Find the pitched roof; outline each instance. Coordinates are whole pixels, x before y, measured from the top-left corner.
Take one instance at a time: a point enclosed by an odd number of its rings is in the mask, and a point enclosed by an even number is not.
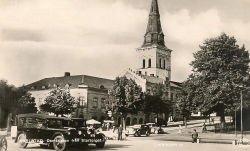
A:
[[[100,88],[101,84],[104,88],[105,89],[110,89],[112,88],[113,80],[96,77],[85,75],[74,75],[72,76],[54,77],[50,78],[46,78],[35,82],[27,85],[27,89],[32,90],[32,86],[34,89],[35,90],[41,90],[45,89],[44,87],[45,85],[46,89],[49,89],[53,88],[54,83],[55,84],[61,87],[65,87],[66,83],[70,85],[70,88],[78,88],[78,85],[82,84],[92,88]]]

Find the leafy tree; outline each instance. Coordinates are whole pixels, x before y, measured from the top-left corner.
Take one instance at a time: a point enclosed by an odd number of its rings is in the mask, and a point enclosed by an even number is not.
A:
[[[182,114],[183,120],[183,125],[184,123],[186,127],[186,120],[189,115],[190,115],[193,110],[192,101],[191,102],[192,98],[192,93],[190,93],[190,88],[188,84],[188,82],[184,83],[182,83],[182,87],[181,89],[177,91],[177,104],[176,102],[177,109],[179,112],[181,116]]]
[[[144,98],[143,107],[143,111],[144,113],[150,115],[148,114],[155,113],[157,116],[157,124],[161,125],[163,124],[158,123],[159,119],[159,115],[160,113],[164,113],[166,114],[168,113],[170,108],[170,104],[168,96],[168,90],[166,85],[165,84],[157,83],[159,84],[154,84],[151,88],[151,90],[145,93]]]
[[[26,91],[25,91],[21,93],[24,93],[20,99],[18,99],[18,103],[17,114],[30,113],[36,113],[37,111],[36,103],[35,102],[35,98],[30,95],[32,94]]]
[[[240,47],[236,44],[237,40],[233,37],[230,37],[224,33],[215,38],[206,39],[204,43],[200,46],[200,50],[194,54],[195,60],[190,64],[193,68],[193,73],[189,77],[187,86],[193,91],[188,92],[193,96],[193,100],[192,104],[196,107],[197,110],[207,113],[217,112],[217,113],[221,118],[221,126],[224,127],[225,119],[225,112],[233,111],[239,106],[240,102],[240,91],[247,91],[247,87],[250,83],[249,76],[249,52],[245,50],[245,46]]]
[[[56,114],[57,117],[59,114],[63,116],[63,114],[68,114],[72,113],[74,109],[78,102],[75,98],[70,95],[70,91],[68,88],[64,89],[63,89],[59,87],[55,87],[55,89],[54,89],[48,94],[51,94],[44,99],[45,103],[41,105],[40,104],[40,109],[45,112],[48,112]]]
[[[124,121],[126,118],[128,114],[137,114],[139,111],[141,106],[142,100],[142,89],[135,81],[131,79],[126,79],[128,78],[124,76],[122,77],[116,77],[115,81],[114,79],[113,87],[110,91],[109,89],[109,98],[105,103],[106,106],[105,111],[112,111],[114,115],[115,114],[120,114],[122,117],[123,121],[123,125],[125,128],[125,123]]]

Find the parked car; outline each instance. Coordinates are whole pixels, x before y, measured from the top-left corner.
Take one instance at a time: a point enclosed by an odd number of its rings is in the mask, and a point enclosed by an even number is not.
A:
[[[81,118],[73,118],[65,120],[64,125],[66,127],[72,128],[70,127],[77,128],[75,129],[82,132],[82,138],[81,136],[82,143],[81,145],[86,147],[89,144],[96,144],[96,147],[101,148],[103,148],[105,146],[105,142],[106,140],[105,135],[96,128],[92,125],[94,127],[88,126],[90,127],[87,127],[86,122],[87,121]]]
[[[157,126],[156,125],[155,123],[146,123],[147,126],[148,124],[151,130],[151,134],[152,133],[158,134],[158,130],[161,129]]]
[[[132,127],[129,127],[126,131],[126,136],[132,135],[137,136],[145,135],[148,136],[150,135],[151,130],[149,126],[150,125],[142,124],[137,124]]]
[[[76,128],[70,127],[64,127],[63,124],[66,118],[57,117],[53,116],[49,116],[44,114],[31,113],[33,114],[20,114],[17,116],[18,120],[17,131],[17,135],[15,141],[16,142],[18,143],[20,148],[26,148],[29,142],[30,143],[40,143],[41,148],[45,145],[49,146],[53,146],[55,150],[60,151],[62,151],[67,147],[65,146],[79,144],[82,142],[80,141],[83,136],[83,131],[79,130],[76,130]]]

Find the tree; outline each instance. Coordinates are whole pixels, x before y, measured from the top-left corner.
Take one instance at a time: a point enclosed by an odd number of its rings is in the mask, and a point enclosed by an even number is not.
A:
[[[42,111],[56,114],[57,117],[59,114],[63,116],[64,114],[68,114],[72,113],[74,109],[78,102],[75,98],[70,95],[70,91],[68,88],[64,89],[63,89],[59,87],[55,87],[52,91],[49,92],[49,96],[46,97],[44,101],[45,101],[45,103],[39,106]]]
[[[16,114],[17,112],[17,114],[32,113],[36,113],[37,111],[36,103],[35,102],[35,98],[30,95],[32,94],[26,91],[22,92],[25,94],[19,99],[18,100],[18,106]]]
[[[108,96],[109,94],[109,98],[105,103],[106,106],[105,111],[112,111],[114,115],[115,114],[120,114],[123,120],[123,125],[125,128],[125,123],[124,121],[126,118],[128,114],[136,114],[140,111],[142,102],[142,88],[138,85],[137,85],[135,81],[131,79],[127,79],[124,75],[123,77],[116,77],[113,84],[113,88],[110,90],[109,91]]]
[[[240,47],[236,44],[237,40],[233,37],[230,37],[223,32],[221,35],[215,38],[206,39],[204,43],[200,46],[200,50],[194,54],[195,60],[190,64],[193,68],[193,72],[189,77],[187,81],[191,91],[190,92],[193,96],[193,105],[196,106],[197,110],[207,113],[217,112],[220,117],[221,122],[221,126],[224,127],[225,119],[225,112],[234,111],[240,103],[240,91],[246,91],[246,86],[250,85],[249,74],[249,53],[245,50],[245,46]]]
[[[157,124],[159,125],[163,125],[159,123],[158,124],[159,120],[159,114],[161,113],[165,113],[165,114],[169,112],[170,104],[168,96],[168,90],[166,85],[165,84],[157,83],[152,86],[151,90],[145,93],[143,105],[143,112],[148,115],[152,113],[154,113],[157,115]]]
[[[189,92],[191,91],[190,88],[192,88],[188,86],[188,82],[184,82],[183,84],[182,82],[182,87],[181,89],[177,91],[177,96],[176,94],[177,100],[177,104],[176,102],[177,109],[179,112],[181,116],[182,114],[183,120],[183,125],[184,123],[186,127],[186,122],[187,116],[189,116],[193,109],[192,107],[192,103],[191,101],[192,97],[192,93]]]

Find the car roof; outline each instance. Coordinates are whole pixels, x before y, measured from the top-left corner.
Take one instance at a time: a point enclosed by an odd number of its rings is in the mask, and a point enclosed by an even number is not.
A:
[[[46,114],[32,113],[29,113],[25,114],[20,114],[16,117],[31,117],[35,118],[50,119],[69,119],[66,117],[61,117],[51,116]]]

